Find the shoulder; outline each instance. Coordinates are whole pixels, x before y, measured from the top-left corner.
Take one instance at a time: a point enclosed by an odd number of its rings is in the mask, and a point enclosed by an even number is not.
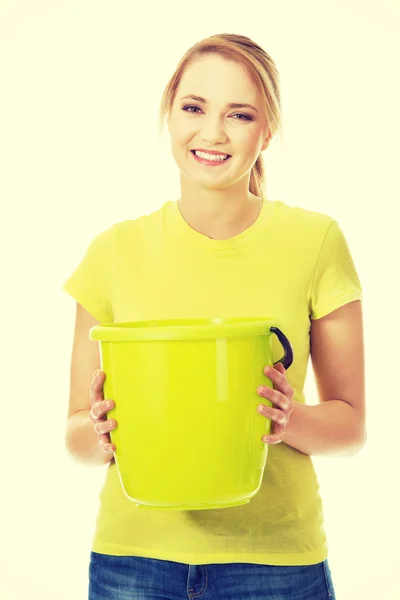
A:
[[[318,211],[307,209],[278,200],[273,201],[274,207],[274,217],[275,221],[280,228],[284,229],[285,233],[294,237],[299,236],[302,240],[309,239],[315,240],[317,244],[322,242],[331,226],[336,222],[334,218],[328,214]]]
[[[109,227],[105,235],[110,237],[114,248],[119,252],[135,251],[136,247],[142,249],[148,246],[152,246],[156,241],[161,239],[163,234],[163,230],[167,221],[168,211],[172,205],[170,200],[154,211],[150,211],[146,214],[141,214],[135,218],[120,221],[113,224]]]
[[[328,227],[335,220],[329,215],[319,211],[312,210],[289,204],[280,200],[271,201],[276,205],[275,207],[275,215],[283,220],[295,224],[304,226],[307,225],[324,227]]]
[[[114,223],[107,230],[111,235],[118,236],[123,236],[124,234],[128,234],[132,232],[136,232],[145,231],[152,228],[157,227],[158,223],[162,222],[165,213],[170,203],[170,201],[164,204],[159,208],[152,212],[146,214],[142,214],[133,219],[129,219]]]

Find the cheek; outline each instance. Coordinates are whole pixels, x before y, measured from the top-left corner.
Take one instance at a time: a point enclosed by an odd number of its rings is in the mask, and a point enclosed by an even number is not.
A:
[[[245,140],[244,138],[243,143],[246,143],[249,149],[253,149],[257,148],[260,142],[260,138],[261,132],[258,128],[249,128],[249,129],[246,133]]]
[[[177,138],[180,138],[186,135],[190,134],[190,132],[195,130],[195,125],[189,121],[191,120],[185,117],[184,113],[180,114],[174,113],[170,121],[169,131],[171,135]]]
[[[170,134],[170,141],[171,147],[175,149],[175,151],[179,152],[183,152],[188,150],[191,146],[190,145],[195,133],[192,129],[186,126],[182,125],[175,125],[173,129],[171,127]]]
[[[229,133],[233,146],[238,148],[241,151],[239,152],[247,155],[251,155],[257,152],[260,140],[260,132],[258,127],[247,126],[239,127],[239,124],[233,132],[233,128]]]

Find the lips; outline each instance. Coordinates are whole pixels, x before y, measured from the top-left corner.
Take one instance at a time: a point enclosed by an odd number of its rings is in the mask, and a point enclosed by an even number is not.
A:
[[[221,152],[217,153],[213,152],[205,152],[211,155],[213,154],[216,155],[226,155],[227,157],[231,157],[231,155],[226,153]],[[194,155],[196,151],[198,151],[202,152],[204,151],[197,149],[191,150],[191,151]]]

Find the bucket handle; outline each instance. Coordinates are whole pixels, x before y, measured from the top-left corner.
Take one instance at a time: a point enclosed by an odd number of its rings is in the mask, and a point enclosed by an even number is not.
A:
[[[292,365],[293,361],[293,350],[291,345],[288,339],[278,327],[271,326],[270,331],[275,334],[278,338],[284,350],[284,356],[279,360],[273,363],[275,365],[278,363],[282,363],[285,369],[287,369]]]

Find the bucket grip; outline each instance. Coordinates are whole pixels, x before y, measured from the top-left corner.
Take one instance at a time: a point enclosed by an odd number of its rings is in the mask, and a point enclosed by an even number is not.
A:
[[[289,368],[293,362],[293,350],[291,345],[288,339],[278,327],[271,326],[270,331],[275,334],[278,338],[284,350],[284,356],[279,360],[273,363],[275,365],[278,363],[282,363],[285,369]]]

